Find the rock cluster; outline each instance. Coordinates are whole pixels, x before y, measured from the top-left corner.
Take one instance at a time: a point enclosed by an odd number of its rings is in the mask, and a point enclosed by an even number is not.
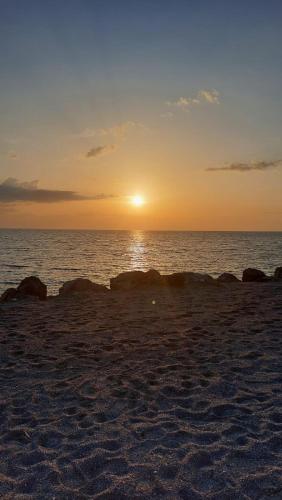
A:
[[[178,273],[172,273],[174,274],[164,276],[165,283],[164,284],[168,286],[178,286],[183,287],[188,286],[192,284],[214,284],[215,280],[207,274],[198,273],[190,272],[182,272]]]
[[[73,280],[65,282],[59,290],[59,296],[67,296],[79,293],[105,292],[109,291],[106,286],[94,283],[88,279],[82,278],[78,278]]]
[[[215,282],[212,277],[206,274],[195,273],[191,272],[181,272],[168,275],[162,275],[157,271],[152,269],[146,272],[140,271],[125,272],[110,280],[110,288],[113,290],[125,290],[141,288],[154,286],[183,287],[187,286],[190,284],[210,284]]]
[[[269,281],[271,278],[268,277],[263,271],[252,268],[247,268],[247,269],[243,271],[242,281],[245,282],[262,282]]]
[[[230,273],[226,272],[214,279],[209,274],[190,272],[179,272],[166,275],[162,275],[156,270],[152,269],[146,272],[140,271],[134,271],[124,272],[115,277],[110,280],[110,290],[129,290],[147,288],[155,286],[160,287],[173,287],[177,288],[201,285],[216,285],[240,282],[238,278]],[[30,276],[21,281],[17,288],[9,288],[4,292],[0,298],[0,302],[6,302],[24,299],[32,297],[44,301],[47,297],[47,287],[38,277]],[[59,296],[64,297],[80,294],[104,293],[109,292],[109,288],[103,285],[94,283],[88,279],[82,278],[76,278],[63,284],[59,291]],[[282,267],[277,267],[273,276],[267,276],[263,271],[252,268],[248,268],[243,271],[242,282],[282,282]]]
[[[18,300],[30,297],[36,298],[40,300],[45,300],[47,296],[47,287],[38,277],[34,276],[30,276],[23,279],[17,288],[10,288],[5,291],[2,295],[0,301],[5,302],[13,300]]]
[[[274,273],[274,280],[277,281],[282,281],[282,267],[277,267]]]
[[[116,277],[110,279],[110,288],[113,290],[125,290],[143,287],[154,286],[162,285],[162,277],[158,271],[154,270],[150,270],[146,272],[140,271],[134,271],[124,272],[120,274]]]
[[[240,280],[234,275],[230,273],[226,272],[222,274],[217,278],[217,281],[224,283],[239,282]]]

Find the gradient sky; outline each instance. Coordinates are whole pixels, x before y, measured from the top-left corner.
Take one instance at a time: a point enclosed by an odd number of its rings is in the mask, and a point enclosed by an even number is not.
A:
[[[0,0],[0,111],[0,227],[229,230],[282,230],[282,112],[282,4],[280,0],[168,0]],[[131,205],[129,196],[141,193],[147,204],[138,208]]]

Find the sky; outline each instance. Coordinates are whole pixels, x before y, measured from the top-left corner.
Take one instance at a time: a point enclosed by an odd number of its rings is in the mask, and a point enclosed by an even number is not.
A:
[[[282,2],[278,0],[140,0],[0,0],[0,227],[124,229],[165,230],[282,230],[282,84]],[[133,195],[143,196],[145,203],[139,207],[131,203]]]

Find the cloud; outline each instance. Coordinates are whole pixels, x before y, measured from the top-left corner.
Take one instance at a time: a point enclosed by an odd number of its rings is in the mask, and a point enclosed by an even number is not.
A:
[[[10,159],[14,160],[18,159],[18,158],[17,154],[13,152],[9,152],[7,155],[7,158]]]
[[[18,155],[13,151],[8,151],[6,152],[0,152],[0,156],[6,159],[11,160],[16,160],[18,159]]]
[[[195,98],[185,97],[181,97],[174,101],[168,101],[165,103],[169,106],[173,107],[177,107],[181,109],[186,111],[189,108],[194,105],[200,104],[200,103],[199,99]]]
[[[134,129],[147,130],[143,124],[137,122],[131,121],[125,121],[111,127],[106,128],[94,129],[88,128],[83,131],[77,136],[84,139],[91,139],[97,137],[110,137],[113,142],[107,145],[93,147],[85,154],[86,158],[95,158],[107,154],[114,152],[119,146],[127,137],[129,132]]]
[[[162,113],[161,112],[160,117],[166,119],[170,119],[175,115],[170,111]]]
[[[265,161],[260,161],[245,163],[232,163],[228,165],[220,167],[211,167],[206,169],[206,171],[212,172],[217,171],[232,171],[245,172],[257,170],[260,171],[264,171],[273,168],[278,167],[282,165],[282,160],[280,159],[281,160]]]
[[[217,90],[213,89],[211,90],[200,90],[198,94],[199,98],[204,100],[211,104],[219,104],[219,93]]]
[[[174,107],[178,108],[184,111],[188,111],[191,107],[199,105],[204,103],[213,104],[219,104],[219,92],[214,89],[209,90],[199,90],[196,96],[192,97],[180,97],[174,101],[167,101],[166,104],[167,106]]]
[[[117,140],[121,140],[125,139],[130,131],[134,129],[145,129],[144,125],[140,123],[132,121],[125,121],[111,127],[95,129],[87,128],[80,133],[79,137],[88,139],[94,137],[100,137],[111,136]]]
[[[14,178],[8,178],[1,183],[0,184],[0,204],[19,202],[52,203],[58,202],[82,200],[99,200],[111,198],[114,196],[112,195],[99,194],[91,196],[83,196],[73,191],[63,190],[56,190],[42,189],[38,188],[38,181],[24,182],[20,182]]]
[[[109,144],[111,145],[100,146],[94,147],[89,150],[86,154],[86,158],[96,158],[96,157],[111,153],[111,152],[115,151],[117,146],[114,144]]]
[[[144,130],[145,129],[144,125],[138,122],[131,121],[127,121],[116,125],[112,127],[99,129],[98,133],[103,136],[111,135],[117,139],[120,140],[124,140],[127,136],[130,131],[134,129],[140,129]]]

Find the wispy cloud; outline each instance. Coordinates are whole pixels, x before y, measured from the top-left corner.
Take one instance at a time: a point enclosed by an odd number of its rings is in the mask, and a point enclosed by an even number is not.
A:
[[[191,107],[191,106],[200,104],[200,100],[197,98],[185,97],[181,97],[174,101],[168,101],[165,103],[169,106],[173,107],[177,107],[183,110],[186,110]]]
[[[16,154],[14,151],[8,151],[7,155],[6,153],[6,158],[9,160],[17,160],[18,158],[17,152]]]
[[[96,157],[111,153],[115,151],[117,147],[115,144],[111,144],[109,145],[99,146],[91,148],[86,154],[86,158],[96,158]]]
[[[211,90],[200,90],[198,94],[198,98],[204,100],[209,103],[212,104],[219,104],[219,93],[217,90],[213,89]]]
[[[88,196],[81,195],[73,191],[65,190],[56,190],[42,189],[38,188],[38,181],[25,182],[21,182],[14,178],[8,178],[0,184],[0,203],[3,204],[7,203],[24,202],[46,203],[50,203],[81,200],[99,200],[111,198],[113,197],[113,195],[99,194]]]
[[[131,121],[125,121],[111,127],[94,129],[88,128],[84,129],[78,136],[86,139],[96,137],[103,137],[110,136],[118,140],[121,140],[125,139],[130,131],[135,129],[140,129],[144,130],[145,126],[139,122]]]
[[[213,104],[219,104],[219,92],[214,89],[209,89],[205,90],[199,90],[196,95],[197,96],[191,97],[180,97],[173,101],[167,101],[166,104],[168,106],[178,108],[184,111],[188,111],[191,107],[199,105],[204,103]]]
[[[110,138],[112,142],[107,145],[102,145],[93,147],[85,154],[86,158],[95,158],[106,154],[113,153],[118,147],[122,141],[126,140],[127,137],[130,131],[134,129],[140,129],[145,130],[146,128],[140,123],[132,121],[126,121],[113,126],[112,127],[95,129],[88,128],[82,131],[79,135],[80,138],[87,139],[91,139],[97,137],[105,137]]]
[[[16,160],[18,159],[18,155],[13,151],[6,151],[2,152],[1,150],[0,155],[0,156],[4,158],[5,159],[12,160]]]
[[[174,113],[170,111],[166,111],[168,112],[161,113],[160,116],[162,118],[167,119],[171,119],[174,115]]]
[[[18,155],[15,153],[11,151],[12,152],[8,152],[7,157],[9,159],[14,160],[18,159]]]
[[[231,164],[219,167],[210,167],[206,169],[206,171],[213,172],[217,171],[240,172],[245,172],[257,170],[258,171],[264,171],[273,168],[277,167],[282,166],[282,161],[280,158],[279,160],[265,161],[259,161],[243,163],[231,163]]]

